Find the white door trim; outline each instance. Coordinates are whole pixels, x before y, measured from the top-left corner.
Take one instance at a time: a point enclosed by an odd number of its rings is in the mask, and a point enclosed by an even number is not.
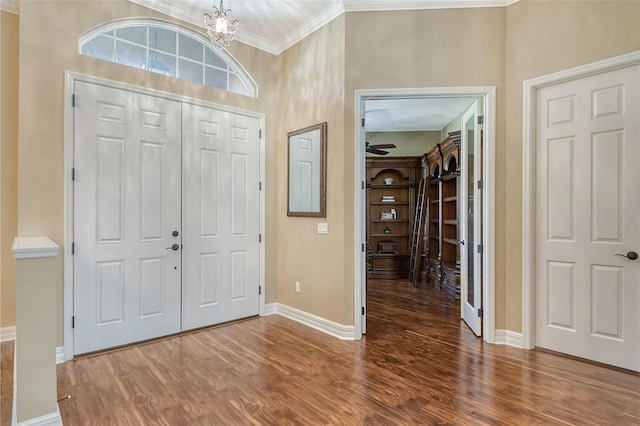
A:
[[[535,132],[536,114],[536,91],[542,87],[579,79],[597,74],[640,64],[640,51],[630,53],[524,81],[523,86],[523,150],[522,249],[522,334],[523,348],[532,349],[535,345],[535,291],[536,279],[535,275],[536,213],[535,195],[536,191],[536,166],[535,162],[536,150],[536,136]]]
[[[362,339],[362,330],[363,320],[361,315],[362,301],[367,276],[363,276],[362,267],[366,254],[361,251],[361,244],[365,243],[366,237],[363,231],[366,210],[360,201],[362,197],[361,181],[363,174],[365,150],[364,141],[364,133],[361,123],[364,113],[362,106],[365,99],[370,98],[389,97],[482,97],[484,101],[484,125],[483,166],[484,197],[483,208],[483,242],[484,246],[483,267],[483,297],[484,319],[483,340],[489,343],[495,343],[495,146],[496,86],[477,86],[471,87],[410,88],[404,89],[364,89],[355,91],[354,135],[356,143],[356,153],[354,160],[354,276],[354,339]]]
[[[265,194],[266,190],[264,186],[266,173],[265,166],[265,114],[254,112],[166,92],[74,72],[65,71],[64,121],[64,257],[63,272],[64,292],[63,321],[64,343],[64,361],[72,360],[74,356],[74,341],[72,325],[73,309],[73,257],[71,253],[71,244],[73,240],[73,186],[71,172],[73,166],[74,120],[72,102],[75,82],[79,81],[106,86],[112,88],[198,105],[259,119],[262,132],[259,140],[260,162],[260,169],[259,178],[262,183],[262,189],[260,193],[260,234],[265,236]],[[265,241],[263,237],[260,247],[260,268],[259,277],[261,288],[259,315],[264,315],[265,295]]]

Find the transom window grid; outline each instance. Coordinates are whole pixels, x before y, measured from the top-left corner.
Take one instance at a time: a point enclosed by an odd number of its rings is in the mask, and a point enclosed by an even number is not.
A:
[[[81,54],[162,74],[249,96],[255,97],[255,89],[249,78],[228,58],[209,45],[184,31],[165,25],[146,23],[130,23],[117,26],[112,26],[93,32],[79,41]]]

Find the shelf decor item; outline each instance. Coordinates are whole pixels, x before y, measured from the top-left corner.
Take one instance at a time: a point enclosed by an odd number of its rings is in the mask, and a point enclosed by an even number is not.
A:
[[[393,184],[394,179],[390,177],[388,177],[384,179],[384,183],[387,185],[389,185]]]
[[[380,241],[378,244],[378,253],[381,254],[397,254],[397,244],[393,241]]]

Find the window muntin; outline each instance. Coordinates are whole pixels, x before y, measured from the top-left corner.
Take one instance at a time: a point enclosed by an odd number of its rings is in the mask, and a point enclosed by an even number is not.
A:
[[[204,41],[196,35],[164,23],[148,22],[121,22],[116,24],[107,24],[83,36],[79,43],[79,49],[81,54],[162,74],[249,96],[255,97],[255,83],[233,60]]]

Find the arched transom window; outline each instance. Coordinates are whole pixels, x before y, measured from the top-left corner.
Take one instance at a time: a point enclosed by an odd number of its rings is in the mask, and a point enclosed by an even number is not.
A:
[[[121,21],[105,24],[83,35],[79,41],[79,50],[81,54],[162,74],[249,96],[255,97],[257,92],[255,83],[242,67],[227,54],[218,50],[197,34],[165,22],[135,20],[137,21]]]

